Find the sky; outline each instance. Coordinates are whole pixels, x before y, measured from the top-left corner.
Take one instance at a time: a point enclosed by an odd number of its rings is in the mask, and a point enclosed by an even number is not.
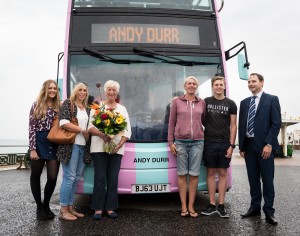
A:
[[[48,1],[32,0],[28,1],[20,0],[7,1],[0,7],[0,42],[2,46],[0,60],[0,98],[2,102],[1,106],[0,139],[28,139],[28,119],[30,107],[37,97],[43,82],[48,79],[56,79],[57,67],[57,56],[64,48],[65,31],[67,7],[67,0],[56,0]],[[254,0],[250,1],[232,0],[225,0],[224,7],[220,13],[223,43],[226,50],[242,41],[246,42],[250,67],[250,72],[256,72],[261,74],[265,77],[264,91],[278,96],[281,104],[281,110],[288,117],[296,118],[300,117],[299,93],[300,86],[297,70],[300,65],[300,45],[299,40],[300,36],[299,11],[300,4],[297,0],[283,1],[266,0],[262,1]],[[240,80],[238,76],[237,59],[233,58],[227,62],[227,73],[230,90],[230,98],[234,100],[238,106],[241,100],[250,95],[247,85],[247,81]],[[300,125],[289,126],[289,130],[300,129]],[[219,5],[222,0],[218,0]]]

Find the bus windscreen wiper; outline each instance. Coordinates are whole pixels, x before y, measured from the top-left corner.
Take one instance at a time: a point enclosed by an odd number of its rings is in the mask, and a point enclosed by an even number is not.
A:
[[[154,58],[160,60],[164,63],[172,64],[176,64],[184,66],[205,65],[216,65],[220,63],[205,62],[189,61],[188,61],[180,59],[157,52],[147,49],[140,47],[134,47],[133,50],[136,53],[142,56]],[[172,60],[167,60],[160,57],[163,57]]]
[[[84,52],[94,57],[98,58],[102,61],[110,62],[112,63],[119,64],[123,64],[140,63],[153,63],[155,62],[147,61],[138,60],[120,59],[116,59],[109,56],[101,52],[96,49],[95,49],[88,47],[83,47],[83,52]]]

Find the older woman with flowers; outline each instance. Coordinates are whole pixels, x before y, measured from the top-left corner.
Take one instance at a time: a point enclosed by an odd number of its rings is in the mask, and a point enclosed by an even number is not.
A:
[[[81,176],[86,162],[89,162],[89,147],[86,143],[89,137],[89,134],[87,130],[90,110],[87,106],[88,96],[88,88],[86,84],[82,83],[75,84],[75,86],[71,94],[70,99],[65,100],[59,113],[60,126],[70,131],[77,133],[74,144],[65,144],[59,145],[57,155],[59,161],[62,163],[63,173],[60,195],[60,204],[61,206],[59,218],[63,220],[75,220],[84,217],[84,215],[76,211],[74,207],[74,200],[77,183]],[[70,122],[71,117],[76,117],[78,121],[78,127]]]
[[[96,210],[93,217],[96,221],[102,219],[103,210],[107,212],[109,218],[114,219],[118,217],[114,210],[118,207],[118,195],[117,191],[118,183],[118,176],[122,157],[124,153],[124,143],[131,137],[131,128],[128,113],[125,107],[116,102],[116,100],[120,87],[119,83],[110,79],[104,84],[104,89],[106,97],[106,101],[99,104],[101,105],[94,105],[90,115],[89,130],[90,134],[92,134],[91,143],[91,156],[93,161],[95,174],[94,177],[94,186],[92,200],[92,209]]]

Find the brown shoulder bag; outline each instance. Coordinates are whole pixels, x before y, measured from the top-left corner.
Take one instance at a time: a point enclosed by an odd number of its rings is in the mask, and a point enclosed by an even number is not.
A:
[[[73,132],[65,129],[59,126],[59,121],[58,116],[56,116],[53,121],[52,126],[49,133],[47,137],[48,140],[54,143],[61,144],[74,144],[75,142],[76,135],[78,134],[77,132]],[[74,107],[74,105],[72,101],[71,103],[71,110],[70,123],[74,124],[74,125],[78,126],[78,121],[76,117],[73,117]]]

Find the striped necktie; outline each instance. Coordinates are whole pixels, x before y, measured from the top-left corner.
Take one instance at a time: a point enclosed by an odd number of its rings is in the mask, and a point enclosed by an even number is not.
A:
[[[256,108],[255,103],[256,96],[252,96],[251,98],[249,110],[248,115],[248,124],[247,131],[250,136],[253,136],[254,134],[254,120],[256,112]]]

